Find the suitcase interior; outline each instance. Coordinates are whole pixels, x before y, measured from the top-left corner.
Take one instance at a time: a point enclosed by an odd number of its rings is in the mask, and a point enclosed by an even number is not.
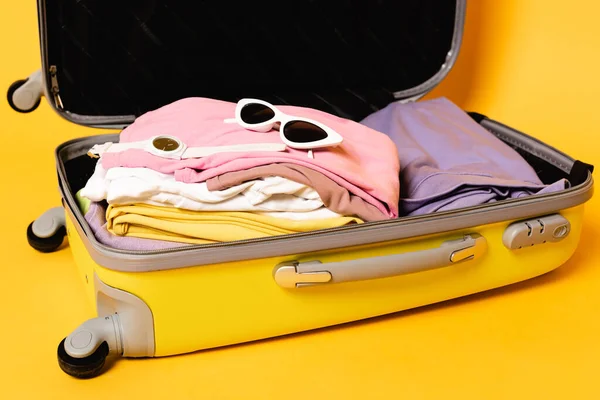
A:
[[[350,0],[265,2],[233,2],[227,1],[179,2],[168,0],[118,2],[114,0],[99,2],[67,0],[39,0],[39,14],[43,70],[48,100],[60,115],[76,124],[119,129],[134,121],[136,117],[173,101],[190,96],[207,97],[235,102],[242,97],[260,98],[275,104],[288,104],[315,108],[342,117],[357,121],[395,101],[416,101],[438,84],[451,69],[459,52],[466,6],[464,0]],[[592,168],[538,142],[557,157],[540,156],[527,142],[499,136],[515,149],[533,166],[544,183],[551,183],[561,178],[570,179],[573,191],[579,186],[590,183]],[[84,155],[73,156],[74,152],[58,153],[71,196],[83,186],[93,172],[96,160]],[[471,114],[478,122],[482,116]]]
[[[279,104],[290,104],[315,108],[343,117],[357,120],[397,99],[424,94],[445,76],[455,59],[460,45],[465,9],[464,0],[368,0],[290,1],[284,7],[277,1],[250,2],[222,1],[184,2],[165,0],[119,2],[115,1],[39,0],[43,67],[50,92],[55,81],[62,104],[60,111],[75,122],[85,124],[127,124],[143,113],[184,97],[197,96],[233,101],[250,96]]]

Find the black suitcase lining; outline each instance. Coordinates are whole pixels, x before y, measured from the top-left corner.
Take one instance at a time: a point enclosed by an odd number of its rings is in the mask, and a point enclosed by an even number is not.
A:
[[[447,54],[451,47],[455,28],[456,0],[323,0],[243,2],[239,1],[177,1],[171,0],[101,1],[47,0],[43,2],[48,66],[55,65],[61,99],[65,109],[74,114],[94,116],[139,115],[184,97],[198,96],[234,101],[244,97],[256,97],[279,104],[291,104],[319,109],[346,118],[358,120],[394,101],[394,92],[414,88],[435,75],[446,61]]]

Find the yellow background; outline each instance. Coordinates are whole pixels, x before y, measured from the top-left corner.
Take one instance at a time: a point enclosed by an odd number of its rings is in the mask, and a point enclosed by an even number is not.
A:
[[[102,376],[91,381],[78,381],[62,373],[56,362],[56,346],[62,338],[91,314],[68,247],[52,254],[40,254],[28,247],[24,230],[30,222],[49,207],[60,205],[52,149],[65,140],[97,132],[70,124],[55,114],[45,102],[33,114],[15,114],[3,99],[0,105],[1,220],[0,331],[0,398],[65,399],[149,398],[196,399],[300,398],[509,399],[600,399],[598,380],[600,353],[600,253],[597,224],[600,219],[598,195],[590,203],[578,253],[561,268],[538,279],[472,297],[355,324],[251,344],[169,358],[149,360],[120,360]],[[468,6],[464,44],[457,64],[445,82],[428,97],[445,95],[465,109],[477,111],[531,134],[577,158],[600,166],[600,112],[599,103],[600,5],[593,1],[471,1]],[[35,1],[4,2],[0,16],[0,87],[4,92],[10,84],[40,67]]]

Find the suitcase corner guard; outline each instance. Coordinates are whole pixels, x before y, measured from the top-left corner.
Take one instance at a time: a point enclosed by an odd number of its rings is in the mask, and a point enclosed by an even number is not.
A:
[[[108,356],[122,357],[154,357],[155,349],[154,324],[152,312],[146,303],[138,297],[130,293],[109,286],[102,282],[95,273],[94,278],[97,300],[97,311],[98,317],[90,319],[84,322],[59,343],[57,354],[59,366],[66,374],[79,378],[92,378],[100,374]]]

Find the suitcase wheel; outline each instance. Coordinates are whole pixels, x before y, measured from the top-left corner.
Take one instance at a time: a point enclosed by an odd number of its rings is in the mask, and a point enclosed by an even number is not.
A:
[[[43,87],[41,70],[37,70],[27,78],[15,81],[8,89],[7,94],[7,100],[11,108],[16,111],[22,113],[29,113],[35,110],[40,104],[43,93]]]
[[[48,253],[53,252],[59,248],[63,241],[66,231],[65,227],[61,227],[56,233],[51,236],[46,238],[42,238],[38,237],[34,234],[32,229],[34,222],[33,222],[28,226],[27,233],[27,238],[30,245],[34,249],[44,253]]]
[[[81,358],[76,358],[69,355],[65,349],[66,338],[60,342],[57,352],[58,363],[61,369],[68,375],[81,379],[86,379],[98,376],[101,372],[109,352],[109,347],[107,342],[103,342],[91,355]]]
[[[123,355],[123,341],[121,319],[116,313],[87,320],[60,342],[57,351],[58,364],[65,373],[74,377],[84,379],[92,378],[100,375],[109,355],[119,356]]]
[[[31,247],[41,252],[46,253],[52,252],[58,249],[63,242],[66,233],[64,211],[62,207],[56,207],[47,211],[30,224],[27,229],[27,240]]]

